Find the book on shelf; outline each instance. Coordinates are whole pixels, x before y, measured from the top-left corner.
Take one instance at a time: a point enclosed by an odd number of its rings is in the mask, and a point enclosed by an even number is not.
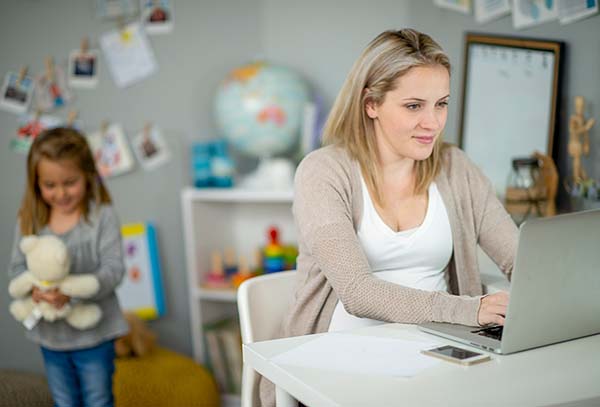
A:
[[[117,294],[121,306],[124,310],[135,312],[139,318],[149,320],[156,319],[165,313],[165,301],[162,283],[161,266],[155,227],[151,222],[135,223],[123,224],[121,228],[123,253],[126,272],[122,283],[117,289]]]
[[[219,388],[220,392],[229,392],[227,373],[221,352],[221,347],[218,342],[217,332],[214,330],[205,331],[205,341],[207,350],[209,367],[213,374]]]
[[[213,374],[221,391],[226,393],[241,394],[242,362],[242,350],[239,323],[236,318],[228,318],[204,326],[204,331],[207,357],[206,359],[209,363],[209,367]]]
[[[220,332],[220,338],[222,342],[227,366],[230,374],[231,386],[234,393],[239,394],[241,393],[242,377],[242,347],[239,329],[226,329],[221,331]]]

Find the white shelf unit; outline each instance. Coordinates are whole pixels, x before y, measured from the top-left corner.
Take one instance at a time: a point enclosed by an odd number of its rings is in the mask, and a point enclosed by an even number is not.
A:
[[[203,325],[228,317],[237,316],[236,290],[215,290],[201,287],[204,277],[209,271],[211,253],[216,250],[222,251],[231,246],[238,255],[244,255],[252,262],[255,250],[267,243],[267,228],[272,225],[279,227],[281,243],[296,243],[296,232],[291,211],[293,191],[272,191],[237,189],[199,189],[190,187],[183,189],[181,193],[182,215],[189,296],[190,320],[194,358],[199,363],[206,364]],[[224,395],[224,404],[235,405],[236,395]]]

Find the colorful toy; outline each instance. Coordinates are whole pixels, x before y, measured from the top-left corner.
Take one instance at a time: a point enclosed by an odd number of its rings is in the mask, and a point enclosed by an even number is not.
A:
[[[279,241],[279,231],[277,227],[272,226],[268,229],[269,243],[264,247],[263,252],[264,253],[263,264],[264,272],[266,273],[277,272],[283,270],[284,263],[283,256],[283,250],[281,245]]]
[[[227,149],[227,145],[224,139],[212,140],[214,141],[198,142],[193,144],[191,161],[192,167],[192,174],[195,186],[199,188],[206,187],[219,187],[221,188],[233,186],[234,163],[229,154]]]
[[[221,255],[218,251],[214,251],[211,256],[211,270],[207,275],[205,279],[204,286],[210,288],[220,289],[229,288],[230,285],[226,278]]]
[[[230,278],[238,272],[238,266],[236,263],[236,257],[234,249],[229,247],[224,250],[224,261],[223,261],[225,277]]]
[[[295,268],[295,263],[298,252],[294,246],[287,245],[285,246],[280,243],[279,238],[279,231],[277,227],[273,226],[268,229],[269,243],[263,248],[263,261],[262,261],[264,273],[270,273],[293,269]]]
[[[257,248],[254,252],[254,271],[255,275],[259,275],[264,274],[263,263],[263,254],[261,249]]]
[[[284,270],[292,270],[296,268],[296,259],[298,255],[298,250],[295,246],[289,245],[283,246],[283,248]]]
[[[232,283],[235,288],[239,287],[243,281],[247,280],[257,275],[251,271],[248,264],[247,260],[244,256],[240,256],[238,266],[238,272],[232,276]]]

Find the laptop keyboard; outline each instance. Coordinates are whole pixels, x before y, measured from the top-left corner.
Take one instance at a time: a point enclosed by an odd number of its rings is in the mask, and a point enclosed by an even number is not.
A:
[[[488,327],[479,329],[472,331],[471,332],[476,334],[494,339],[501,340],[502,336],[503,328],[503,326],[490,326],[492,327]]]

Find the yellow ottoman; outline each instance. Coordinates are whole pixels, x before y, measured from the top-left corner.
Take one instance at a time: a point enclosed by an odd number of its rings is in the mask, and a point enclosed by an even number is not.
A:
[[[113,383],[116,407],[133,407],[146,406],[151,407],[172,406],[176,407],[180,406],[191,407],[197,406],[210,407],[216,407],[220,405],[219,394],[214,379],[208,371],[190,358],[157,346],[151,353],[142,357],[116,358],[116,370]]]

